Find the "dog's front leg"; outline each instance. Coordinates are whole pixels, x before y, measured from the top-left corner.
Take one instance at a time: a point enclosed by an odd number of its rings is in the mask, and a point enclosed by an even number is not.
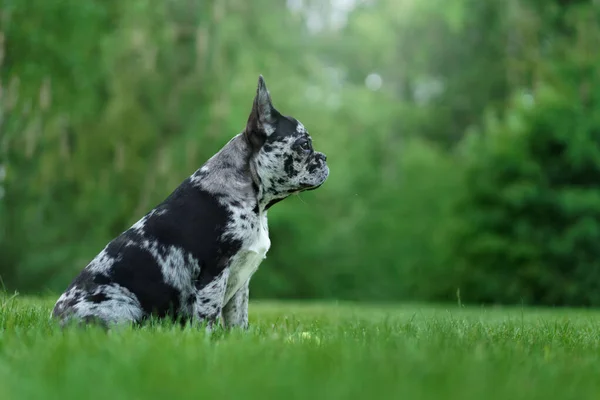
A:
[[[222,313],[224,297],[227,285],[227,281],[229,274],[229,269],[225,268],[222,273],[215,277],[208,283],[204,285],[196,284],[196,291],[193,306],[193,320],[200,323],[207,322],[207,330],[211,331],[214,325],[218,320]]]
[[[223,319],[225,327],[228,328],[238,327],[244,329],[248,329],[248,310],[249,288],[249,279],[233,296],[223,308]]]

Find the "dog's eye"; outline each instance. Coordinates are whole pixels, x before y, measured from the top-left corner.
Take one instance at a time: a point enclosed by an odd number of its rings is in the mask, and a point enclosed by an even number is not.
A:
[[[310,143],[308,142],[304,142],[301,144],[301,148],[304,150],[310,150]]]
[[[303,140],[296,145],[302,150],[306,152],[312,150],[311,143],[307,140]]]

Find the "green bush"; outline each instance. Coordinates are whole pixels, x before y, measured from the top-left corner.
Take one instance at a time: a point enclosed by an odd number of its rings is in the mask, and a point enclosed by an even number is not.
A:
[[[466,170],[463,195],[455,208],[456,220],[450,235],[456,280],[452,282],[467,301],[559,305],[600,305],[600,187],[600,97],[582,98],[576,91],[543,89],[538,91],[533,102],[530,97],[519,97],[503,118],[489,117],[481,132],[475,132],[465,139],[463,156]]]

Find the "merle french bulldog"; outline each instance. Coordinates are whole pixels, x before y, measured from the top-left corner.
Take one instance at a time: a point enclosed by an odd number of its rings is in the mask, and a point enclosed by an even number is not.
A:
[[[249,281],[270,248],[266,211],[276,203],[295,193],[315,189],[324,183],[329,174],[325,154],[313,150],[311,137],[299,120],[280,114],[273,106],[262,75],[258,79],[257,93],[245,129],[231,140],[162,202],[127,230],[114,239],[84,268],[58,300],[52,312],[52,317],[58,319],[62,326],[71,321],[82,323],[98,322],[105,327],[123,323],[138,324],[151,317],[173,317],[181,321],[205,323],[210,327],[220,319],[226,328],[237,327],[248,328],[248,309]]]

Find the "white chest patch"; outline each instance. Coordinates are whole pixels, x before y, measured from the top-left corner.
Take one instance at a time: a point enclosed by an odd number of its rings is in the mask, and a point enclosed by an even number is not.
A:
[[[258,268],[260,264],[265,258],[271,244],[266,223],[266,219],[262,218],[259,221],[259,227],[258,231],[251,240],[248,240],[249,245],[244,246],[233,259],[230,266],[230,272],[229,276],[223,304],[226,304],[233,296],[248,280]]]

